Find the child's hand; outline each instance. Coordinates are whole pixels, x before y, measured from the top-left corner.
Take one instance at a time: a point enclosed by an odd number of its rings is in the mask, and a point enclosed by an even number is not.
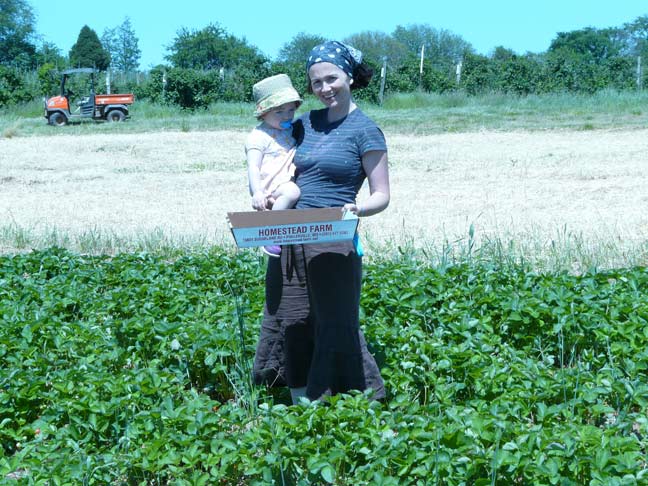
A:
[[[258,191],[253,194],[252,199],[252,205],[254,209],[259,211],[264,210],[267,208],[267,199],[266,195],[262,192]]]

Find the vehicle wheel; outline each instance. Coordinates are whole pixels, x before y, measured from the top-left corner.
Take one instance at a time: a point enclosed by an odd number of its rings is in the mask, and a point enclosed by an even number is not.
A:
[[[124,121],[125,117],[125,115],[122,111],[118,110],[112,110],[107,113],[106,117],[107,121],[112,122],[119,122]]]
[[[66,116],[62,113],[58,112],[54,112],[56,113],[51,114],[49,118],[49,122],[51,125],[58,126],[62,126],[66,125],[68,121]]]

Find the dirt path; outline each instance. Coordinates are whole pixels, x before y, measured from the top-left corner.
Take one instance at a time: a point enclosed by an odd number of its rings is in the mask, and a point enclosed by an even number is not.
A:
[[[392,204],[385,213],[362,221],[362,231],[369,242],[431,244],[465,238],[472,224],[478,238],[531,238],[542,244],[565,232],[583,235],[586,240],[648,241],[648,129],[639,130],[517,133],[483,132],[410,137],[387,133],[392,181]],[[33,234],[46,234],[54,229],[71,235],[93,231],[133,238],[159,230],[174,238],[203,239],[208,242],[232,244],[225,222],[225,211],[249,210],[243,144],[246,133],[237,131],[210,132],[163,132],[143,134],[39,137],[0,139],[0,228],[12,225],[26,229]]]

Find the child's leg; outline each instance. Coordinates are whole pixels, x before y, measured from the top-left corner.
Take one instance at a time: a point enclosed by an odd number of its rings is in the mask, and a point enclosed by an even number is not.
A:
[[[274,199],[274,203],[272,207],[273,210],[290,209],[295,205],[300,196],[300,190],[294,182],[287,182],[282,184],[271,194]]]

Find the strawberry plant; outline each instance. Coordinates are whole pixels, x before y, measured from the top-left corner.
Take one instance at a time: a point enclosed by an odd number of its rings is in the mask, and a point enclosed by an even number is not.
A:
[[[470,261],[437,268],[415,260],[376,261],[366,265],[360,322],[384,375],[389,398],[380,404],[361,392],[333,397],[328,403],[291,406],[286,393],[251,386],[249,374],[263,308],[264,261],[247,252],[231,254],[219,249],[173,257],[145,254],[89,257],[54,248],[0,259],[0,484],[172,485],[219,484],[457,485],[573,485],[648,484],[646,461],[648,426],[648,325],[648,270],[642,267],[583,273],[539,273],[523,265]]]

